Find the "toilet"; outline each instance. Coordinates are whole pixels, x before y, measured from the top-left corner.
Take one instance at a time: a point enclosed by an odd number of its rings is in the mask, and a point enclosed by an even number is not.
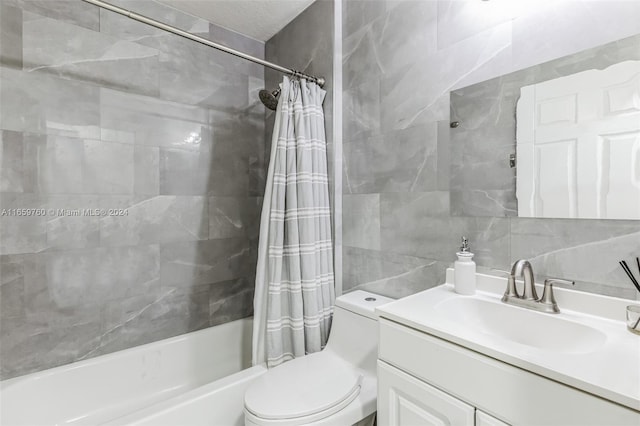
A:
[[[378,329],[375,308],[394,300],[389,298],[358,290],[336,298],[331,331],[327,345],[323,351],[292,360],[270,370],[257,379],[245,392],[244,413],[246,426],[294,426],[311,424],[315,425],[348,426],[356,424],[376,411],[377,386],[376,369],[378,342]]]

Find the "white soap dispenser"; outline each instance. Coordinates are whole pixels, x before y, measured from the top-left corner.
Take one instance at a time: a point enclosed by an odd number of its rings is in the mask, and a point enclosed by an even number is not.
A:
[[[455,292],[464,295],[471,295],[475,294],[476,288],[476,264],[472,259],[474,254],[470,252],[468,241],[466,237],[462,237],[462,245],[459,252],[456,253],[458,259],[454,264],[454,286]]]

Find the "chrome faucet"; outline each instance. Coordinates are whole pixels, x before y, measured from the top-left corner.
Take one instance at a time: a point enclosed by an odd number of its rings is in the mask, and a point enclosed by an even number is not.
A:
[[[545,279],[544,288],[542,297],[538,298],[536,290],[533,270],[531,264],[527,260],[521,259],[513,264],[510,274],[508,278],[507,288],[502,298],[504,303],[527,308],[542,312],[551,313],[559,313],[560,311],[554,297],[553,290],[553,284],[561,284],[574,285],[576,282],[562,279]],[[516,287],[516,278],[522,277],[524,282],[524,288],[521,296]]]

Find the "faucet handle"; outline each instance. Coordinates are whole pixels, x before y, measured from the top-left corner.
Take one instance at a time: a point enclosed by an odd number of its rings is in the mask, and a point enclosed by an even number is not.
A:
[[[553,284],[575,285],[575,281],[568,280],[562,279],[551,278],[549,279],[545,279],[543,293],[542,297],[539,300],[540,303],[546,304],[551,306],[553,313],[559,313],[560,311],[558,307],[554,296],[553,289]]]
[[[508,271],[496,268],[490,268],[491,272],[504,274],[504,275],[508,280],[507,287],[501,300],[504,302],[512,298],[518,298],[519,296],[517,289],[515,285],[515,280],[513,275]]]
[[[515,298],[519,298],[520,296],[518,292],[515,284],[515,280],[514,276],[509,273],[508,272],[507,281],[508,279],[507,286],[507,287],[503,295],[502,300],[503,302],[507,302],[510,299]]]

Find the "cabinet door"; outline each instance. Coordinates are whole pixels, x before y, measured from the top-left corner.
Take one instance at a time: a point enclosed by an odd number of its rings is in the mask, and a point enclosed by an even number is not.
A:
[[[475,426],[509,426],[508,424],[488,414],[476,409],[476,413],[475,418],[476,419]]]
[[[378,424],[388,426],[437,426],[441,425],[474,426],[474,407],[467,404],[435,388],[420,380],[401,371],[381,361],[378,361]]]

